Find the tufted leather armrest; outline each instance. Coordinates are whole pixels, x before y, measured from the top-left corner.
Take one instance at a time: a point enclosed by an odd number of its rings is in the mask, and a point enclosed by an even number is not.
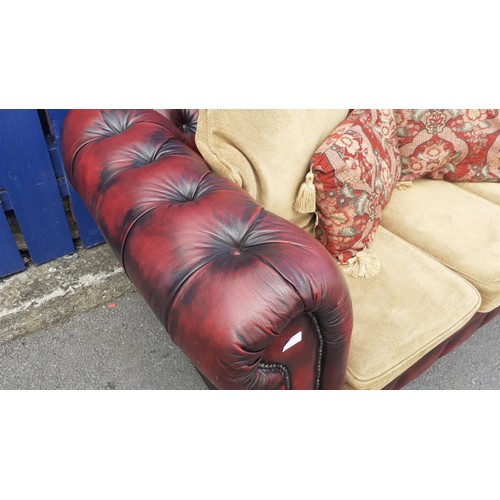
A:
[[[93,215],[115,255],[120,259],[127,274],[172,337],[201,373],[218,388],[340,388],[344,381],[352,323],[350,296],[343,278],[330,255],[312,236],[259,206],[244,190],[212,173],[200,155],[188,146],[190,140],[169,119],[153,110],[73,110],[68,114],[63,127],[63,154],[68,177]]]

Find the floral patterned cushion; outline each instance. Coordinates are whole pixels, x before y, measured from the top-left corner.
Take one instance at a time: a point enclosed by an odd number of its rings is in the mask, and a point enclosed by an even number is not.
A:
[[[387,205],[401,172],[400,155],[397,147],[396,126],[393,110],[371,109],[356,109],[335,128],[316,151],[311,160],[311,164],[316,192],[316,203],[318,218],[317,237],[338,260],[343,265],[368,247],[380,222],[382,209]]]
[[[467,181],[471,182],[486,181],[500,182],[500,117],[498,109],[396,109],[394,112],[397,125],[397,134],[402,166],[402,181],[409,181],[423,177],[453,181]]]

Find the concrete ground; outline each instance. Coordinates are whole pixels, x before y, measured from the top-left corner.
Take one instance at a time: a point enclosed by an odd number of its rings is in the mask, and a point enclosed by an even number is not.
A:
[[[0,346],[0,389],[205,389],[206,387],[197,372],[179,348],[174,345],[157,319],[137,293],[130,293],[112,302],[89,311],[72,316],[63,322],[30,335],[18,338]]]
[[[17,337],[42,330],[48,326],[59,322],[75,314],[92,309],[135,289],[126,277],[123,270],[107,245],[101,245],[87,250],[77,246],[77,252],[38,266],[31,265],[25,271],[0,279],[0,344]]]
[[[82,252],[79,257],[79,275],[74,265],[68,266],[65,259],[47,264],[0,282],[0,389],[206,389],[204,382],[184,354],[174,345],[157,319],[139,295],[133,290],[106,246]],[[465,343],[438,361],[425,373],[406,387],[408,389],[500,389],[500,316],[478,331]],[[22,280],[23,284],[37,282],[41,287],[31,287],[37,297],[31,296],[25,285],[21,298],[12,292],[20,286],[14,280]],[[41,286],[48,281],[48,287]]]

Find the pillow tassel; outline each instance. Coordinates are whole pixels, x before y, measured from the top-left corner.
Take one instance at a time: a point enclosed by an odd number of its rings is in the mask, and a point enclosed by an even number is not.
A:
[[[300,187],[299,192],[293,206],[294,210],[300,213],[304,214],[311,213],[316,211],[316,193],[314,183],[314,175],[312,172],[308,172],[305,178],[305,180]]]
[[[402,191],[410,189],[412,187],[413,181],[401,181],[396,184],[396,188],[399,190],[403,190]]]
[[[371,278],[377,276],[380,270],[380,262],[375,253],[368,249],[364,249],[348,260],[342,267],[343,272],[348,276],[355,278]]]

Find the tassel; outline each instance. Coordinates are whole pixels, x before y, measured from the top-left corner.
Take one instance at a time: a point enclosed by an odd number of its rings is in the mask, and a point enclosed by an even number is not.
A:
[[[412,181],[401,181],[396,184],[396,188],[399,190],[403,190],[401,191],[407,190],[411,188],[413,183]]]
[[[364,249],[348,260],[345,264],[341,266],[344,273],[348,276],[355,278],[369,278],[377,276],[380,270],[380,262],[377,256],[370,250]]]
[[[315,212],[316,208],[316,195],[314,183],[314,175],[312,172],[308,172],[305,178],[305,180],[302,184],[295,202],[294,201],[293,209],[299,213],[305,214]]]

